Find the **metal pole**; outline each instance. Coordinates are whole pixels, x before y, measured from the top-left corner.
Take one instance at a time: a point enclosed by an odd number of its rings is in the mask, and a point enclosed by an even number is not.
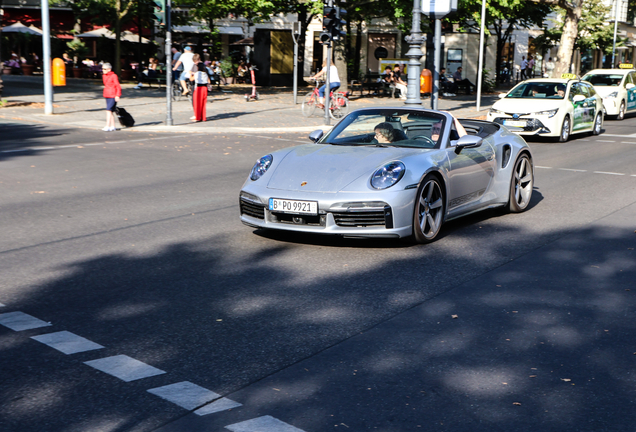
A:
[[[478,70],[477,95],[477,102],[476,107],[477,111],[480,111],[481,98],[482,76],[483,65],[484,47],[485,24],[486,4],[486,0],[482,0],[481,22],[480,39]]]
[[[324,125],[330,125],[329,106],[330,108],[330,78],[331,56],[331,42],[327,42],[327,49],[326,78],[325,87],[324,110]]]
[[[616,5],[614,6],[615,12],[615,20],[614,27],[613,40],[612,57],[612,61],[611,68],[615,68],[615,54],[616,46],[617,30],[618,18],[617,20],[618,14],[618,0],[615,0],[614,4]]]
[[[431,109],[436,110],[438,109],[439,90],[439,73],[441,69],[441,36],[442,31],[441,19],[435,19],[435,36],[434,69],[435,67],[434,75],[433,90],[431,98]]]
[[[171,0],[166,0],[165,20],[166,24],[166,39],[165,44],[166,60],[165,58],[166,66],[166,126],[173,126],[172,109],[172,58],[171,47],[172,43],[171,32]]]
[[[300,22],[296,22],[298,23],[293,23],[293,27],[292,34],[294,42],[294,64],[293,71],[294,69],[293,83],[293,87],[294,105],[298,104],[297,103],[298,83],[298,40],[300,36]]]
[[[407,98],[404,105],[422,105],[420,94],[420,88],[421,58],[423,54],[421,47],[424,39],[420,30],[420,26],[421,4],[420,0],[414,0],[413,5],[413,13],[411,34],[404,39],[409,43],[409,51],[405,54],[409,58],[407,76]]]
[[[49,7],[48,0],[41,0],[42,33],[43,55],[44,94],[45,100],[44,114],[49,115],[53,114],[53,93],[51,75],[51,64],[50,41],[50,34]]]

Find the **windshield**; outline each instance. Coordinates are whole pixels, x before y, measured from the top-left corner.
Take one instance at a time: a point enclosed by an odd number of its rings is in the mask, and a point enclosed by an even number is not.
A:
[[[623,75],[617,74],[586,74],[583,80],[587,81],[596,86],[619,86],[623,78]]]
[[[563,99],[565,95],[566,85],[565,83],[553,82],[526,82],[528,83],[523,83],[514,88],[506,96],[506,98],[519,99],[537,99],[542,98],[559,99]]]
[[[403,147],[424,148],[428,149],[439,148],[442,141],[441,133],[444,129],[445,116],[441,114],[403,109],[379,109],[353,112],[334,127],[319,143],[339,145],[392,147]]]

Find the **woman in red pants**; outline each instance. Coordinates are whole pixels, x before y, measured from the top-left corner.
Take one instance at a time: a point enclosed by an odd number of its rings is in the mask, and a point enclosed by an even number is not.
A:
[[[206,107],[208,91],[208,85],[210,81],[207,69],[203,62],[199,61],[195,66],[196,72],[193,73],[193,79],[195,87],[193,98],[194,117],[193,121],[196,122],[206,121]]]

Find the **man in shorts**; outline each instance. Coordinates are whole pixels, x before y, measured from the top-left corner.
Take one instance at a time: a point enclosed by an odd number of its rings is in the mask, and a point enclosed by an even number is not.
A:
[[[190,75],[193,70],[194,64],[193,58],[194,54],[190,46],[186,46],[183,53],[179,58],[173,68],[173,71],[176,71],[180,65],[183,65],[183,70],[181,74],[179,79],[183,90],[182,94],[186,95],[190,92],[187,85],[187,81],[190,79]]]

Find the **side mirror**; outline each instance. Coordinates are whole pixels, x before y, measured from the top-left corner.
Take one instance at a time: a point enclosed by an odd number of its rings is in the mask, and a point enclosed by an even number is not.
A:
[[[573,97],[573,102],[582,102],[586,99],[584,95],[583,95],[578,94]]]
[[[459,155],[464,148],[476,148],[482,145],[483,140],[481,137],[474,135],[465,135],[458,139],[456,143],[455,148],[455,153]]]
[[[315,130],[309,134],[309,139],[315,143],[319,141],[322,137],[324,134],[325,133],[321,130]]]
[[[506,97],[507,93],[500,93],[498,96],[499,99],[502,99]]]
[[[636,87],[636,85],[632,83],[627,83],[629,84],[625,84],[627,85],[625,86],[627,90],[629,90],[635,87]]]

